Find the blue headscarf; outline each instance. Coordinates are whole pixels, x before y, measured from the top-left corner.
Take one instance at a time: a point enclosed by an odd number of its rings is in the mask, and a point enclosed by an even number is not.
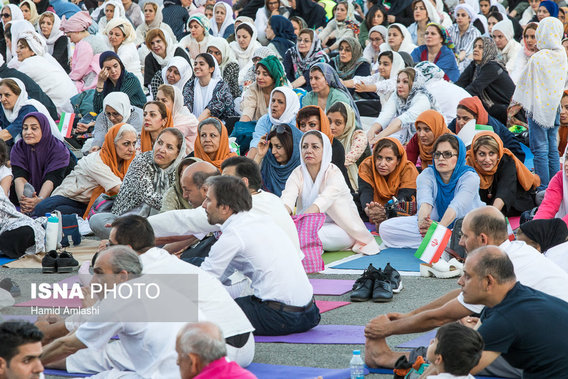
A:
[[[539,6],[540,7],[541,6],[545,7],[548,11],[551,17],[558,17],[559,9],[558,5],[555,2],[546,0],[548,1],[542,1]]]
[[[438,215],[441,219],[445,213],[454,196],[454,192],[461,176],[467,172],[475,172],[475,169],[467,165],[466,164],[466,147],[459,137],[451,135],[451,138],[454,138],[458,141],[459,147],[458,155],[456,165],[448,183],[444,183],[436,168],[435,161],[432,167],[436,181],[437,187],[437,193],[435,203]]]
[[[266,190],[280,197],[285,186],[286,182],[294,169],[301,164],[299,147],[303,133],[294,126],[284,125],[287,129],[291,129],[293,140],[293,150],[292,155],[287,163],[283,165],[279,164],[274,157],[270,149],[267,153],[262,162],[261,170],[262,180]]]
[[[270,25],[275,35],[271,42],[276,48],[283,59],[287,50],[295,46],[296,40],[297,38],[294,32],[293,26],[291,22],[286,18],[279,15],[275,15],[270,17]]]
[[[102,70],[104,62],[110,59],[113,59],[118,61],[121,67],[121,72],[120,76],[115,85],[114,86],[110,78],[105,81],[103,89],[103,98],[111,92],[120,91],[124,77],[126,73],[125,66],[120,58],[115,52],[111,51],[106,51],[101,53],[99,59],[99,65]]]

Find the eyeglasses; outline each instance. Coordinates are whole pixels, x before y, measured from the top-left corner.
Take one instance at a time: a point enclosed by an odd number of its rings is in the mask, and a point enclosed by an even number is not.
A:
[[[11,17],[11,14],[6,13],[2,13],[1,16],[3,18],[7,18]]]
[[[369,41],[372,42],[380,42],[383,40],[379,38],[369,38]]]
[[[310,39],[298,39],[297,42],[299,43],[303,43],[307,44],[312,42],[311,41]]]
[[[120,116],[122,116],[117,112],[105,112],[105,114],[109,119],[112,118],[116,118]]]
[[[454,156],[458,156],[458,154],[457,153],[453,153],[449,151],[447,151],[441,152],[437,151],[433,153],[433,158],[438,160],[439,159],[442,157],[447,160],[448,159],[452,158]]]

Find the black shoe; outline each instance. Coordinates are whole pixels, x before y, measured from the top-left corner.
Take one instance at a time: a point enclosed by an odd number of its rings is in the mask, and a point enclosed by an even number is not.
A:
[[[73,258],[72,254],[66,251],[62,251],[64,252],[60,253],[58,258],[57,259],[57,272],[60,273],[69,273],[79,266],[79,264],[77,260]]]
[[[392,287],[385,274],[379,268],[378,277],[375,281],[373,286],[372,297],[372,302],[387,302],[392,300],[393,296]]]
[[[54,250],[50,250],[52,251],[47,252],[43,259],[42,260],[42,273],[56,273],[57,271],[57,262],[58,256],[56,251]]]
[[[371,263],[364,272],[361,277],[356,280],[353,287],[353,291],[350,297],[351,301],[356,302],[361,302],[368,301],[372,296],[374,283],[378,273],[378,271]]]
[[[17,297],[21,296],[21,290],[19,286],[19,285],[14,282],[9,278],[6,278],[1,281],[0,282],[0,288],[1,288],[9,292],[12,296],[13,297]]]
[[[388,262],[383,271],[383,273],[387,281],[390,282],[392,288],[392,292],[395,293],[399,293],[403,288],[403,286],[400,273],[389,264]]]

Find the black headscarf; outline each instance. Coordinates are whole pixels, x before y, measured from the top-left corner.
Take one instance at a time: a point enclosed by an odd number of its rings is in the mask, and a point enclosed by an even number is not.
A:
[[[543,253],[555,246],[565,242],[568,237],[568,228],[566,224],[562,219],[555,218],[553,219],[542,219],[534,220],[524,223],[520,227],[521,231],[529,238],[539,244]]]
[[[325,27],[327,22],[326,17],[326,13],[323,7],[311,0],[296,0],[296,8],[292,11],[290,16],[298,16],[305,20],[309,28],[316,29],[321,26]]]
[[[121,72],[120,76],[115,85],[114,85],[109,77],[105,82],[103,89],[103,98],[111,92],[120,91],[121,86],[123,80],[126,73],[125,67],[123,63],[118,55],[112,51],[106,51],[101,54],[99,60],[99,64],[102,69],[103,63],[109,59],[113,59],[118,61],[121,67]]]

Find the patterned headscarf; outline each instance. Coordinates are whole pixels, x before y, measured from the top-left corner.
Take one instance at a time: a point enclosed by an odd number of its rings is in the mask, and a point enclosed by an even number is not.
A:
[[[435,64],[428,61],[422,61],[417,64],[414,68],[422,73],[425,79],[426,83],[433,79],[440,80],[444,80],[445,72]]]
[[[481,67],[490,61],[497,60],[499,53],[498,49],[493,39],[489,37],[479,37],[474,40],[474,45],[479,40],[481,40],[483,44],[483,52],[481,62],[477,66]]]
[[[363,54],[361,46],[358,40],[353,37],[345,37],[340,40],[339,44],[340,46],[342,42],[346,42],[350,47],[352,54],[351,60],[346,63],[341,62],[339,54],[333,58],[335,65],[338,74],[341,79],[346,80],[352,79],[355,74],[355,72],[360,65],[366,62],[368,63],[367,59],[363,57]]]
[[[439,24],[435,23],[428,23],[427,26],[435,26],[440,32],[443,38],[443,45],[447,46],[448,48],[452,49],[456,48],[449,34],[446,29],[446,28]]]
[[[199,23],[205,30],[205,35],[207,36],[209,32],[210,26],[210,22],[208,18],[204,15],[200,13],[196,13],[191,16],[187,22],[187,28],[189,31],[189,26],[191,22],[191,21],[195,21]]]
[[[287,80],[285,72],[283,67],[279,60],[275,56],[271,55],[261,60],[257,65],[262,65],[268,71],[270,75],[273,79],[275,83],[275,87],[279,87],[287,84]]]

